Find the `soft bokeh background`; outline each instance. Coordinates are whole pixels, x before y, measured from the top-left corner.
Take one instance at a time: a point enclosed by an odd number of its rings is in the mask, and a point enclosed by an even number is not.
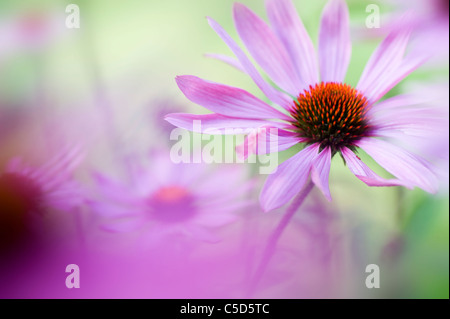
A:
[[[85,159],[75,172],[76,179],[83,187],[88,197],[96,195],[91,173],[98,171],[118,179],[127,179],[123,163],[135,154],[144,155],[154,148],[169,150],[173,142],[168,139],[172,127],[163,121],[163,115],[176,111],[205,113],[204,109],[188,101],[178,89],[174,80],[176,75],[191,74],[214,81],[244,88],[260,97],[260,93],[248,76],[220,62],[204,57],[204,53],[232,54],[226,46],[208,25],[205,16],[213,17],[237,40],[237,34],[232,23],[232,0],[203,0],[59,1],[0,1],[0,171],[12,157],[20,155],[36,165],[44,163],[64,145],[82,145]],[[327,203],[315,191],[283,235],[264,277],[251,297],[264,298],[347,298],[449,298],[449,224],[448,175],[444,174],[442,191],[437,195],[397,188],[369,188],[351,175],[338,156],[332,162],[330,181],[333,202]],[[187,298],[247,297],[246,284],[259,259],[268,236],[282,216],[283,210],[263,214],[256,202],[251,208],[236,212],[240,218],[235,222],[216,230],[222,240],[215,244],[170,237],[156,246],[141,247],[132,236],[101,231],[101,223],[86,203],[76,214],[52,210],[43,216],[45,233],[21,254],[1,255],[0,296],[4,298],[76,298],[80,297]],[[354,44],[346,82],[355,85],[371,53],[380,41],[380,35],[364,27],[366,1],[347,1],[350,11]],[[448,41],[434,51],[444,51],[444,55],[413,74],[390,94],[402,92],[408,85],[428,93],[431,86],[448,98]],[[294,1],[305,26],[316,44],[321,11],[326,1]],[[65,286],[65,265],[77,263],[81,270],[81,288],[69,290]],[[81,29],[66,29],[64,8],[71,3],[80,5]],[[381,289],[365,288],[365,269],[367,264],[378,264],[381,270]],[[245,195],[255,200],[266,176],[256,175],[254,165],[240,164],[250,180],[255,179],[255,188]],[[242,0],[245,4],[265,19],[264,1]],[[391,14],[409,8],[378,1],[382,14]],[[448,153],[441,164],[448,173]],[[280,161],[288,157],[292,150],[280,154]],[[363,154],[369,165],[376,168],[376,164]]]

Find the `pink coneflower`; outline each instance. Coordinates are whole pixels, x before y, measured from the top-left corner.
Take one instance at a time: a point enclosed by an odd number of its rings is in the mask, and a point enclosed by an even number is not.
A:
[[[214,242],[220,240],[210,229],[228,224],[237,218],[236,212],[250,204],[243,197],[250,186],[248,182],[242,183],[245,179],[245,172],[239,167],[233,166],[225,167],[214,172],[210,171],[208,165],[198,164],[174,164],[170,159],[167,152],[155,152],[151,153],[151,163],[144,166],[133,164],[134,169],[131,170],[131,183],[119,182],[98,173],[95,176],[100,195],[99,200],[91,203],[93,211],[104,217],[106,221],[102,227],[106,230],[120,232],[138,232],[145,243],[154,243],[167,236],[185,235],[209,242]]]
[[[436,124],[435,118],[424,109],[415,109],[412,113],[407,107],[415,102],[405,94],[379,101],[382,97],[424,61],[419,57],[411,54],[404,56],[410,33],[408,28],[396,30],[389,34],[371,56],[355,88],[344,82],[351,54],[348,8],[343,0],[332,0],[326,5],[322,16],[319,37],[317,58],[312,42],[295,10],[293,3],[288,0],[267,0],[267,10],[271,27],[242,4],[235,4],[234,9],[235,26],[241,39],[252,56],[276,86],[269,85],[253,65],[243,51],[218,23],[208,17],[209,24],[226,43],[238,58],[237,64],[250,76],[265,95],[275,105],[270,105],[241,89],[211,82],[192,76],[179,76],[175,81],[188,99],[215,112],[207,115],[171,114],[166,117],[168,121],[181,128],[192,129],[192,120],[201,120],[203,129],[211,127],[218,129],[231,126],[250,128],[278,128],[278,152],[300,143],[305,146],[303,150],[281,164],[275,172],[269,176],[261,193],[260,199],[263,209],[268,211],[284,205],[303,189],[310,179],[330,200],[329,174],[332,157],[338,153],[342,156],[351,172],[369,186],[392,186],[419,187],[429,192],[437,192],[437,180],[428,162],[398,146],[390,133],[415,131],[422,132]],[[373,172],[356,154],[358,149],[362,149],[397,179],[384,179]]]

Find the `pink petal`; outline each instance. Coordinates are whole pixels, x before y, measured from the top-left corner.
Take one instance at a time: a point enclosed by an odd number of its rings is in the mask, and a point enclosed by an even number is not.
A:
[[[363,92],[370,102],[374,103],[399,82],[425,61],[420,56],[410,56],[403,61],[403,57],[411,34],[410,28],[401,28],[390,33],[374,52],[368,62],[365,68],[358,84],[357,89]]]
[[[307,147],[281,164],[275,172],[268,176],[266,182],[260,195],[260,201],[264,211],[269,211],[280,207],[285,204],[301,191],[308,179],[313,161],[319,149],[319,144],[314,144]]]
[[[449,133],[448,122],[446,129],[441,126],[442,132],[428,132],[424,131],[421,135],[417,134],[411,136],[411,132],[406,132],[394,130],[377,131],[377,135],[388,138],[397,145],[401,145],[406,149],[416,154],[422,154],[426,159],[430,159],[433,164],[438,163],[441,159],[446,161],[448,163],[449,151]],[[447,171],[448,169],[448,164],[447,165]]]
[[[44,179],[53,179],[58,178],[62,174],[66,176],[71,174],[78,164],[79,165],[82,160],[84,156],[80,146],[76,146],[72,147],[66,147],[56,156],[52,158],[42,166],[35,170],[34,170],[30,177],[37,180]]]
[[[311,85],[319,82],[318,75],[318,64],[315,50],[312,42],[301,20],[296,11],[296,9],[291,0],[269,0],[266,5],[268,17],[277,36],[283,43],[296,67],[297,72],[302,82],[303,86],[298,88],[299,92]]]
[[[418,105],[426,101],[425,99],[417,97],[412,95],[403,94],[401,95],[397,95],[393,97],[386,99],[375,104],[369,109],[369,114],[373,114],[379,112],[394,109],[400,107]]]
[[[286,127],[285,123],[262,120],[244,119],[228,117],[217,114],[211,114],[199,115],[179,113],[174,113],[166,116],[165,119],[170,123],[178,127],[195,132],[209,134],[229,134],[233,135],[238,134],[247,134],[254,131],[255,129],[269,124],[275,127]],[[200,121],[195,123],[194,121]]]
[[[394,108],[387,110],[380,114],[374,114],[370,123],[376,127],[375,134],[389,135],[391,132],[400,130],[406,134],[418,136],[426,136],[431,137],[443,133],[448,125],[448,118],[445,113],[447,112],[440,107],[414,107],[403,108]]]
[[[382,178],[376,174],[357,157],[349,148],[343,147],[341,150],[341,154],[342,154],[350,171],[359,179],[365,183],[369,186],[401,186],[399,185],[407,186],[400,181],[396,179],[391,179],[387,180]]]
[[[297,75],[293,64],[289,55],[282,44],[265,22],[245,6],[239,3],[235,3],[233,8],[235,25],[240,37],[253,57],[256,61],[276,84],[285,91],[294,96],[298,95],[300,89],[302,84]]]
[[[193,102],[203,106],[216,113],[227,116],[239,118],[254,119],[268,119],[273,118],[290,120],[290,117],[278,111],[269,105],[244,90],[224,85],[206,81],[194,76],[178,76],[176,79],[177,84],[186,97]]]
[[[331,0],[326,6],[322,15],[319,37],[319,59],[322,82],[342,82],[344,81],[351,55],[351,45],[349,27],[349,17],[347,5],[343,0]]]
[[[229,47],[237,57],[240,63],[247,73],[266,96],[273,102],[279,105],[288,110],[289,110],[292,104],[292,99],[286,95],[280,92],[275,89],[265,81],[263,79],[259,73],[250,61],[243,51],[236,43],[223,29],[217,22],[210,18],[207,19],[210,25],[215,31]]]
[[[303,139],[299,138],[297,133],[279,129],[275,127],[265,126],[252,131],[246,138],[243,144],[236,146],[236,152],[241,158],[246,159],[251,155],[258,154],[258,155],[278,152],[286,150],[295,145],[304,141]]]
[[[395,30],[387,36],[373,53],[367,63],[358,83],[357,88],[363,91],[368,91],[372,85],[374,85],[382,74],[396,68],[400,65],[402,59],[410,36],[410,30],[405,28],[401,29]]]
[[[105,176],[98,173],[94,173],[93,177],[102,196],[107,198],[107,200],[111,200],[117,203],[119,202],[123,204],[131,204],[133,205],[139,202],[136,198],[136,194],[133,194],[128,185],[121,184]]]
[[[311,172],[311,176],[312,180],[316,186],[320,189],[326,198],[331,202],[331,196],[329,186],[329,176],[331,164],[331,147],[326,147],[322,152],[318,154],[313,161],[312,169]]]
[[[367,138],[357,142],[357,146],[361,147],[365,151],[376,161],[389,172],[410,187],[416,186],[421,188],[428,192],[433,193],[437,192],[438,181],[428,162],[423,159],[387,142],[372,138]]]
[[[400,66],[395,69],[393,69],[389,72],[385,73],[378,78],[378,82],[374,86],[370,88],[370,92],[366,97],[372,102],[376,102],[381,98],[396,85],[425,62],[426,60],[425,58],[418,56],[414,56],[410,55],[403,60]]]

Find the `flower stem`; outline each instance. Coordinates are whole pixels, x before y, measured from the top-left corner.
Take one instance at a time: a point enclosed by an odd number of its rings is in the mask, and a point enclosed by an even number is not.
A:
[[[264,273],[275,251],[276,246],[279,240],[290,221],[294,215],[298,210],[314,186],[313,182],[310,179],[309,181],[298,194],[297,194],[274,231],[270,236],[266,246],[261,260],[253,278],[250,282],[248,295],[251,296],[256,288]]]

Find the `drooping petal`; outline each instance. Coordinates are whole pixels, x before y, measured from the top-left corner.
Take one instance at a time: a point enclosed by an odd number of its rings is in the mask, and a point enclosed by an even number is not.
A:
[[[318,154],[313,161],[312,169],[311,172],[311,176],[312,180],[316,186],[320,189],[326,198],[331,202],[331,196],[329,186],[329,176],[331,164],[331,147],[326,147]]]
[[[235,3],[233,8],[235,25],[240,37],[253,57],[256,61],[276,84],[285,91],[294,96],[297,95],[302,84],[297,75],[293,64],[289,55],[282,44],[265,22],[245,6],[239,3]]]
[[[392,144],[378,139],[370,138],[360,140],[355,144],[360,147],[384,168],[393,175],[397,177],[401,181],[410,187],[416,186],[421,188],[428,192],[433,193],[437,192],[438,181],[429,163],[423,159],[404,150]]]
[[[326,6],[323,12],[319,34],[319,57],[321,80],[323,82],[343,82],[346,74],[351,55],[351,45],[349,25],[349,17],[347,5],[341,0],[331,0]]]
[[[229,35],[225,31],[217,22],[210,18],[208,18],[208,22],[213,29],[215,31],[234,53],[242,66],[255,83],[267,97],[270,100],[288,110],[290,109],[292,102],[291,98],[279,91],[275,89],[264,80],[254,66],[250,61],[243,51]]]
[[[180,113],[173,113],[167,115],[165,118],[168,122],[178,127],[195,132],[209,134],[247,134],[255,130],[255,129],[269,124],[274,127],[278,127],[282,128],[286,127],[286,123],[261,120],[245,119],[228,117],[217,114],[209,114],[199,115]]]
[[[311,170],[312,162],[318,152],[319,144],[313,144],[304,149],[278,166],[277,170],[268,177],[260,195],[260,202],[264,211],[269,211],[281,207],[294,197],[294,196],[301,191],[308,179]]]
[[[197,77],[188,75],[186,76],[177,76],[176,81],[180,89],[188,99],[216,113],[231,117],[251,119],[290,119],[289,117],[244,90],[203,80]]]
[[[265,126],[252,131],[246,138],[244,142],[236,147],[236,153],[244,159],[251,155],[258,154],[258,155],[278,152],[286,150],[295,145],[304,141],[304,139],[298,137],[297,133],[280,129],[266,125]]]
[[[391,179],[387,180],[379,176],[375,173],[358,157],[349,149],[344,146],[341,150],[341,154],[342,154],[350,171],[359,179],[365,183],[369,186],[408,186],[396,179]]]
[[[269,0],[266,5],[268,17],[276,34],[285,46],[292,60],[296,67],[297,73],[302,83],[302,87],[298,88],[299,92],[311,85],[319,82],[318,75],[318,64],[315,50],[312,42],[291,0]]]

